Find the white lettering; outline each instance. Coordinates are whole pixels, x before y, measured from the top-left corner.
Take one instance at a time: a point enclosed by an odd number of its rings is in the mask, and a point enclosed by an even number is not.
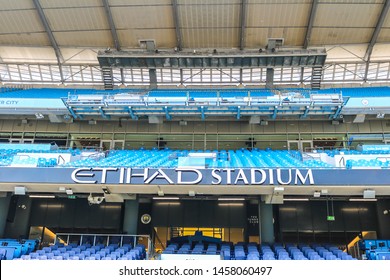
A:
[[[124,180],[125,168],[121,167],[123,168],[120,168],[120,179],[119,183],[122,184],[124,183]]]
[[[307,179],[309,178],[309,183],[310,185],[314,185],[314,180],[313,176],[312,171],[311,169],[308,170],[305,177],[304,178],[300,171],[301,170],[296,169],[295,184],[296,186],[298,183],[298,178],[302,185],[304,185],[305,184]]]
[[[226,184],[229,185],[231,185],[231,172],[235,170],[233,169],[227,168],[222,170],[227,172],[227,176],[226,180],[227,180]]]
[[[80,180],[76,177],[93,177],[96,175],[93,173],[81,173],[79,172],[87,171],[91,171],[91,168],[78,168],[73,171],[71,175],[72,180],[76,183],[85,184],[96,184],[97,181],[86,181]]]
[[[236,185],[239,180],[242,180],[246,186],[248,184],[248,180],[245,174],[243,169],[239,169],[239,170],[238,174],[234,183]]]
[[[131,177],[141,177],[145,178],[142,180],[145,182],[148,176],[148,168],[144,168],[144,172],[142,173],[132,173],[132,169],[130,168],[127,169],[126,183],[129,184],[131,183]]]
[[[269,173],[269,185],[274,185],[274,176],[273,169],[268,169]]]
[[[218,181],[212,181],[213,186],[214,185],[217,185],[221,183],[222,179],[220,175],[218,174],[220,171],[220,169],[212,169],[212,177]]]
[[[287,185],[291,183],[292,178],[291,173],[291,169],[288,169],[288,174],[289,178],[287,182],[283,182],[282,177],[282,171],[281,169],[277,169],[277,182],[281,185]]]
[[[251,184],[254,185],[260,185],[264,183],[266,179],[266,172],[262,169],[251,169]],[[261,176],[261,180],[260,181],[256,181],[256,173],[259,172],[260,172]]]
[[[198,184],[203,179],[203,175],[202,174],[199,170],[195,169],[177,168],[176,171],[178,172],[177,177],[177,184]],[[197,174],[197,178],[193,181],[191,181],[183,182],[182,177],[182,172],[193,172]]]
[[[145,184],[151,184],[149,183],[155,179],[164,179],[170,184],[174,184],[173,182],[166,174],[162,169],[158,169],[154,174],[145,181]]]
[[[95,168],[91,170],[96,171],[102,171],[102,175],[100,183],[103,184],[107,183],[106,182],[107,176],[107,172],[110,171],[116,171],[119,169],[115,168]]]

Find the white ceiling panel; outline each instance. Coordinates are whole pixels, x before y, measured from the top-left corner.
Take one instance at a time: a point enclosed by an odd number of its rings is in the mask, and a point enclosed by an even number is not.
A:
[[[367,48],[367,44],[359,44],[355,45],[351,45],[337,46],[332,45],[324,46],[326,48],[327,52],[327,60],[329,63],[332,62],[363,62],[363,59]]]
[[[91,65],[95,64],[98,65],[97,56],[97,52],[101,49],[89,49],[69,48],[61,48],[61,52],[64,58],[66,64],[78,64],[85,65],[83,64]]]
[[[383,43],[390,42],[390,28],[382,28],[379,34],[377,41],[379,43]],[[389,55],[390,57],[390,54]]]
[[[291,4],[291,2],[295,4],[311,4],[312,2],[312,0],[296,0],[292,1],[280,0],[247,0],[247,3],[250,4]]]
[[[149,6],[145,7],[139,6],[133,7],[112,7],[111,10],[116,28],[119,29],[125,29],[140,28],[144,29],[149,28],[174,28],[174,24],[172,10],[172,6]]]
[[[164,5],[170,5],[172,4],[172,0],[146,0],[148,1],[142,0],[130,0],[132,1],[126,0],[109,0],[109,5],[112,6],[145,6]]]
[[[44,12],[49,23],[50,27],[52,31],[64,31],[87,30],[98,30],[109,29],[107,18],[104,12],[104,8],[99,7],[95,8],[61,9],[45,9]]]
[[[118,30],[118,35],[120,43],[123,48],[140,48],[139,40],[155,40],[156,46],[158,48],[173,48],[177,45],[176,40],[175,29],[134,29],[132,30]]]
[[[303,44],[306,28],[277,28],[246,28],[246,41],[245,46],[248,48],[264,48],[267,44],[267,38],[284,38],[284,46],[302,46]]]
[[[74,7],[72,8],[86,7],[90,7],[103,6],[103,4],[101,0],[39,0],[42,7],[43,8],[67,8]]]
[[[362,4],[366,5],[375,4],[383,4],[385,0],[319,0],[319,3],[342,4]]]
[[[8,34],[4,35],[0,34],[0,45],[7,45],[14,46],[18,45],[23,46],[51,46],[46,32],[41,32],[39,33],[31,33],[19,34],[21,33],[13,34]]]
[[[240,26],[240,5],[235,4],[233,5],[205,5],[183,6],[179,6],[178,10],[180,25],[181,28],[217,28],[221,27],[226,28],[234,28]]]
[[[370,41],[374,28],[338,28],[334,27],[332,28],[313,28],[310,45],[318,45],[341,44],[352,44],[367,43]]]
[[[383,27],[387,27],[390,28],[390,12],[388,12],[383,23]]]
[[[49,47],[10,47],[0,46],[0,53],[1,59],[3,63],[33,63],[52,64],[56,64],[57,62],[56,56],[53,48]]]
[[[221,6],[233,4],[240,4],[241,2],[241,0],[217,0],[219,1],[211,0],[179,0],[177,1],[179,5],[199,5],[208,6],[219,5]]]
[[[38,13],[34,10],[18,10],[16,11],[0,11],[0,34],[20,33],[35,32],[40,32],[45,30],[39,18]]]
[[[379,43],[374,46],[373,51],[371,56],[371,60],[374,61],[389,61],[389,51],[390,47],[389,43],[385,44],[383,44]]]
[[[383,4],[339,4],[341,3],[335,4],[323,3],[318,5],[317,13],[315,18],[314,25],[316,27],[322,27],[320,26],[329,27],[333,26],[336,27],[374,27],[376,24],[382,8]]]
[[[1,1],[0,10],[0,11],[7,10],[29,9],[33,9],[35,8],[32,0],[25,0],[3,1],[5,0]]]
[[[72,47],[82,46],[85,47],[98,47],[105,48],[110,47],[113,45],[110,31],[77,31],[73,32],[55,32],[53,33],[59,46]]]
[[[231,48],[238,47],[239,43],[239,36],[240,28],[209,28],[207,29],[186,29],[182,30],[183,44],[184,48]]]
[[[300,27],[307,26],[309,16],[310,12],[311,4],[291,4],[286,3],[282,4],[254,4],[248,5],[248,11],[247,26],[250,27]]]

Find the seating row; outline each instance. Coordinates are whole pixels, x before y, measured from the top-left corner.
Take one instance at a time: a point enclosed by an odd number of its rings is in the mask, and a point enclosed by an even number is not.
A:
[[[218,244],[210,244],[207,246],[203,244],[197,244],[193,247],[189,244],[184,244],[180,246],[174,243],[168,245],[162,254],[203,254],[220,255],[222,260],[356,260],[352,256],[335,246],[329,245],[325,246],[319,245],[295,245],[289,244],[285,246],[281,244],[267,245],[259,245],[255,243],[239,243],[233,246],[230,244],[223,244],[218,248]]]
[[[3,260],[11,260],[15,258],[19,258],[24,255],[28,254],[35,250],[38,245],[38,241],[36,240],[27,240],[5,239],[0,239],[0,259]]]
[[[359,248],[365,253],[365,257],[369,260],[390,260],[390,240],[370,240],[366,239],[368,240],[360,240],[359,243]]]
[[[62,244],[57,245],[52,245],[22,256],[17,260],[142,260],[146,259],[146,250],[144,245],[140,244],[137,245],[133,248],[131,244],[124,244],[122,247],[117,244],[111,244],[107,246],[100,244],[93,246],[89,244],[78,245],[76,244],[72,244],[65,246]]]

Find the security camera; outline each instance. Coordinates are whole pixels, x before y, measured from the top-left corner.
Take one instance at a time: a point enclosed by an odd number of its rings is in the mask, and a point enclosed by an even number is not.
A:
[[[93,197],[91,193],[88,197],[88,202],[90,205],[95,204],[101,204],[105,198],[106,197],[102,196],[104,197],[98,196]]]

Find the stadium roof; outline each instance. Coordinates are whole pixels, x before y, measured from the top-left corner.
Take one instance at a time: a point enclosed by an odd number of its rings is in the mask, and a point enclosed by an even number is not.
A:
[[[233,50],[240,53],[266,48],[269,38],[282,38],[284,49],[324,48],[328,51],[322,80],[326,83],[388,82],[390,65],[390,25],[389,0],[173,0],[66,0],[20,0],[15,1],[1,1],[0,12],[0,78],[5,83],[68,84],[103,85],[102,75],[97,56],[98,51],[110,49],[126,51],[145,50],[149,41],[159,50]],[[157,79],[160,84],[178,84],[184,82],[190,84],[232,84],[240,82],[259,85],[265,82],[265,69],[209,69],[205,71],[200,69],[170,69],[158,70]],[[131,68],[114,71],[114,84],[146,85],[150,82],[148,70]],[[310,78],[311,72],[298,69],[283,70],[278,68],[275,72],[275,84],[305,83]]]

